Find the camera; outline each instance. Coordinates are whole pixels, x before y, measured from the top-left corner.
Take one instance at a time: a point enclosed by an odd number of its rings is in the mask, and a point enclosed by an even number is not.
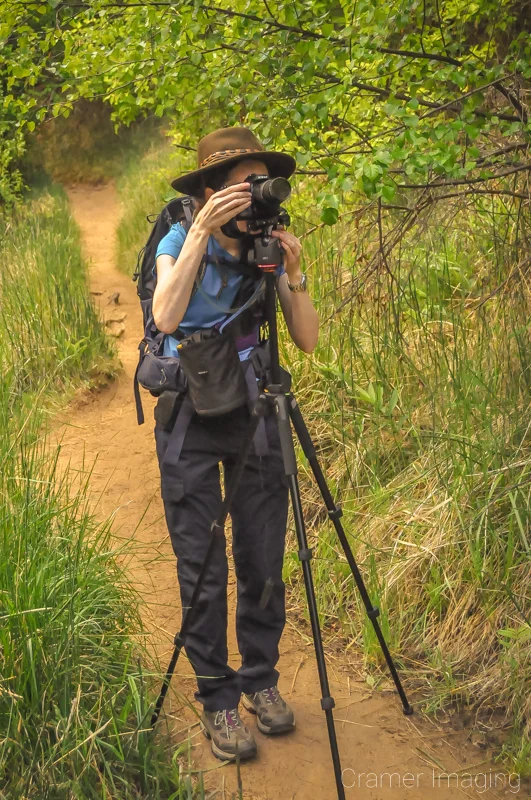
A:
[[[252,173],[244,181],[250,184],[251,202],[250,207],[234,217],[220,229],[229,237],[242,240],[240,263],[267,271],[275,270],[282,262],[282,253],[278,239],[271,236],[271,232],[281,226],[287,228],[290,223],[290,216],[281,204],[291,194],[291,187],[288,180],[282,177],[271,178],[267,175],[260,175]],[[238,220],[247,222],[247,231],[240,231],[237,224]]]
[[[244,181],[249,183],[252,203],[250,207],[235,218],[240,220],[265,221],[279,217],[283,210],[280,204],[288,198],[291,192],[291,188],[288,180],[282,177],[270,178],[266,175],[251,174]]]
[[[249,235],[254,235],[253,231],[257,234],[268,230],[269,236],[271,231],[280,225],[287,227],[290,223],[289,213],[280,205],[290,196],[291,188],[289,181],[282,177],[271,178],[267,175],[259,175],[253,173],[246,177],[244,182],[250,183],[251,206],[233,218],[220,229],[229,237],[242,239]],[[238,221],[244,221],[248,223],[246,232],[240,231],[236,223]]]

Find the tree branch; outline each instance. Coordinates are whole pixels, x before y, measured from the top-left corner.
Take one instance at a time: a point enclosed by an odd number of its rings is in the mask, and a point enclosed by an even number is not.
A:
[[[442,104],[432,101],[419,98],[415,98],[420,105],[432,109],[420,117],[421,120],[433,114],[443,110],[448,110],[458,114],[461,110],[460,104],[465,99],[492,86],[500,83],[501,78],[486,85],[477,88],[457,98]],[[414,98],[402,92],[393,92],[389,89],[374,86],[355,80],[350,82],[354,88],[358,88],[363,91],[367,91],[382,97],[388,97],[392,96],[399,100],[408,102]],[[473,109],[475,115],[488,118],[492,116],[496,116],[500,119],[506,121],[515,121],[520,122],[521,118],[516,116],[500,113],[483,111],[480,109]],[[337,84],[342,83],[341,79],[333,75],[326,73],[315,73],[318,78]]]
[[[417,59],[418,58],[432,60],[458,66],[462,66],[462,62],[447,56],[440,55],[432,53],[419,52],[398,50],[384,47],[376,47],[377,52]]]
[[[523,107],[518,98],[511,92],[502,85],[504,84],[498,84],[496,87],[499,92],[508,100],[518,113],[521,121],[527,124],[528,120],[528,115],[526,111]]]
[[[298,34],[303,37],[318,40],[325,40],[332,43],[348,46],[349,38],[332,37],[297,26],[287,25],[279,22],[275,19],[266,2],[263,2],[271,18],[264,18],[254,14],[235,11],[214,6],[204,5],[200,8],[230,17],[234,17],[246,19],[272,27],[278,30],[283,30]],[[400,50],[378,46],[374,49],[381,53],[401,56],[411,58],[418,58],[432,60],[457,66],[461,66],[462,62],[447,56],[431,53]],[[170,6],[177,7],[177,2],[154,0],[144,3],[118,3],[112,2],[106,3],[104,7],[119,7],[123,9],[135,7],[166,7]],[[61,3],[61,7],[90,7],[90,3]]]
[[[417,184],[397,184],[397,187],[403,189],[434,189],[440,187],[466,185],[480,183],[505,177],[522,171],[531,170],[531,162],[519,165],[511,169],[506,170],[495,175],[483,178],[480,177],[467,179],[446,181],[439,183]]]

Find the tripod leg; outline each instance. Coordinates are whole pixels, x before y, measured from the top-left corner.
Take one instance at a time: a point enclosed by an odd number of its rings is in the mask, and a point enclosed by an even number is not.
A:
[[[212,524],[211,529],[212,533],[209,545],[194,588],[190,604],[183,614],[181,627],[174,640],[174,651],[166,672],[151,720],[151,727],[154,727],[157,721],[168,690],[171,679],[191,623],[205,576],[208,570],[215,547],[216,536],[223,533],[224,527],[232,501],[240,481],[260,418],[265,412],[267,405],[266,401],[259,398],[255,406],[246,435],[239,452],[238,459],[225,494],[218,517]]]
[[[335,776],[338,798],[344,800],[345,794],[342,780],[341,767],[334,721],[332,710],[336,704],[330,693],[326,665],[319,622],[317,606],[310,563],[312,552],[308,547],[299,488],[297,478],[297,466],[289,416],[288,401],[285,395],[278,395],[274,398],[285,472],[288,477],[299,549],[298,553],[302,566],[311,624],[321,690],[321,706],[325,713]]]
[[[411,715],[413,711],[403,688],[396,668],[377,619],[380,610],[372,604],[364,582],[347,539],[344,529],[340,521],[342,514],[341,508],[335,504],[317,459],[315,448],[297,403],[295,397],[290,393],[289,400],[289,413],[299,440],[312,469],[315,478],[328,511],[328,515],[334,525],[351,571],[365,607],[367,614],[371,621],[376,635],[390,672],[403,705],[403,710],[406,715]]]

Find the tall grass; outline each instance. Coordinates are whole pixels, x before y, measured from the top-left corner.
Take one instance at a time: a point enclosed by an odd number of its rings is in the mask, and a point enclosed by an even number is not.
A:
[[[72,491],[69,473],[57,470],[57,455],[45,439],[46,408],[60,394],[68,394],[76,384],[112,367],[112,349],[105,338],[89,300],[78,232],[69,214],[64,194],[46,192],[13,221],[0,248],[3,267],[0,285],[1,326],[0,331],[0,639],[0,796],[57,800],[109,798],[124,800],[193,796],[191,788],[181,782],[170,755],[148,736],[151,679],[142,672],[138,639],[141,629],[136,600],[115,562],[107,525],[96,525],[87,510],[83,491]]]
[[[117,187],[121,198],[122,214],[116,237],[117,245],[116,262],[119,268],[128,275],[133,273],[139,251],[145,243],[151,226],[145,217],[158,214],[161,209],[175,194],[170,185],[170,180],[180,174],[184,160],[181,153],[167,143],[162,144],[156,139],[142,158],[136,161],[130,160],[117,182]]]
[[[388,271],[381,261],[372,276],[366,274],[379,245],[374,209],[366,209],[353,225],[346,216],[333,230],[321,228],[307,237],[304,250],[324,328],[312,359],[300,358],[287,343],[282,354],[289,362],[328,474],[343,505],[345,523],[372,594],[383,610],[382,623],[393,650],[418,682],[431,687],[430,708],[442,707],[456,699],[474,706],[503,709],[514,726],[514,739],[509,745],[518,770],[531,770],[528,728],[531,680],[531,609],[528,590],[531,574],[530,497],[529,300],[525,271],[515,268],[523,259],[519,216],[497,199],[444,207],[405,235]],[[378,646],[332,532],[319,513],[314,514],[320,612],[325,625],[336,623],[372,664],[381,662]],[[400,223],[396,213],[388,219],[386,232]],[[316,494],[308,488],[309,508],[316,508]]]
[[[28,213],[20,220],[16,218],[8,226],[5,238],[1,244],[3,269],[0,278],[1,305],[0,310],[0,346],[4,359],[5,380],[11,385],[11,404],[18,404],[24,400],[24,394],[42,390],[43,386],[63,391],[75,380],[95,378],[109,368],[112,351],[90,302],[77,228],[69,212],[65,196],[57,190],[48,190],[32,201]]]
[[[314,207],[318,185],[300,179],[289,205],[295,233],[303,238],[304,267],[321,321],[320,341],[312,356],[304,356],[289,340],[284,328],[281,337],[281,357],[292,373],[295,389],[331,487],[343,507],[345,527],[373,599],[382,607],[382,625],[392,650],[413,684],[425,688],[432,710],[458,701],[476,708],[503,710],[514,735],[507,746],[516,769],[531,772],[531,748],[528,737],[531,714],[531,607],[528,588],[531,575],[531,487],[529,291],[524,243],[529,240],[522,213],[495,197],[442,204],[403,233],[389,263],[378,257],[380,241],[392,237],[402,221],[400,210],[388,211],[379,228],[377,207],[353,196],[345,197],[340,221],[332,228],[321,225]],[[321,620],[326,630],[363,654],[368,669],[383,665],[377,642],[301,452],[301,484],[315,556],[313,561]],[[119,230],[122,267],[132,272],[136,252],[150,233],[144,215],[160,210],[168,194],[167,177],[181,171],[164,150],[155,151],[122,181],[124,216]],[[291,584],[292,613],[306,614],[300,570],[294,547],[285,560],[285,577]]]

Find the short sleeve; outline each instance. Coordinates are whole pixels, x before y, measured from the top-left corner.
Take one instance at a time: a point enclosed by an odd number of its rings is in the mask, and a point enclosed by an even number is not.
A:
[[[161,240],[157,248],[155,260],[161,255],[169,255],[177,259],[179,255],[186,238],[186,232],[181,224],[174,224],[169,231]]]

